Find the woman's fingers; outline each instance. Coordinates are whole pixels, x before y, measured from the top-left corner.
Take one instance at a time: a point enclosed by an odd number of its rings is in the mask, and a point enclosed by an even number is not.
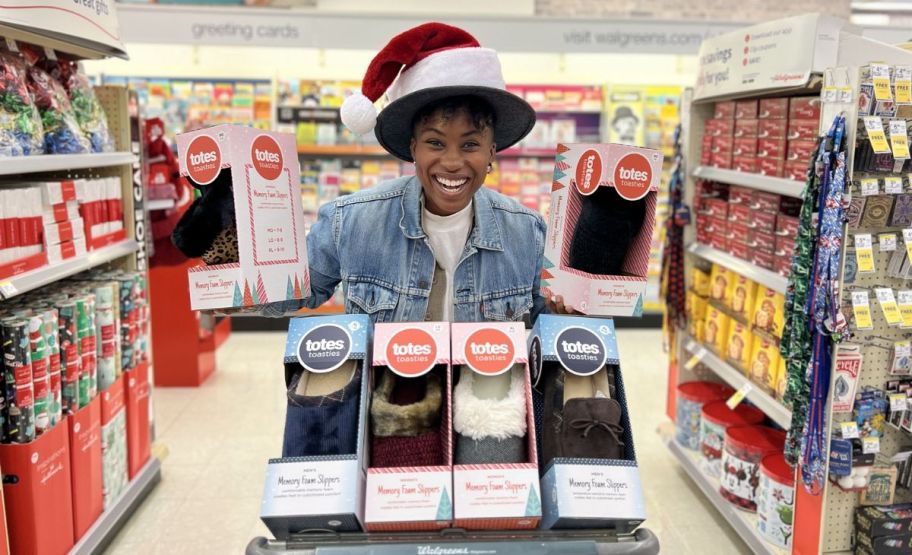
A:
[[[553,313],[560,314],[582,314],[577,311],[571,306],[565,305],[563,298],[559,295],[551,297],[548,301],[549,308]]]

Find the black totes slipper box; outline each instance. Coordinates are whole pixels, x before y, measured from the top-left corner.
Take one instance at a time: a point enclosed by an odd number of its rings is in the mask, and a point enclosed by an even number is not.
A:
[[[223,172],[230,172],[239,262],[197,266],[188,270],[191,308],[197,310],[250,307],[282,301],[306,298],[309,294],[309,279],[306,248],[304,215],[300,192],[300,174],[294,135],[263,131],[238,125],[219,125],[177,136],[180,172],[202,188],[227,186],[226,180],[217,178]]]
[[[651,242],[655,221],[656,197],[662,171],[663,155],[655,150],[615,144],[558,144],[554,172],[541,282],[542,293],[547,297],[560,294],[566,304],[589,316],[638,316],[642,314]]]
[[[637,463],[619,359],[613,321],[609,319],[541,315],[529,338],[529,363],[535,385],[534,395],[541,395],[540,411],[536,416],[541,449],[542,528],[598,528],[613,529],[620,533],[630,533],[645,520],[645,505]]]
[[[369,394],[369,377],[370,321],[365,315],[340,315],[324,317],[295,318],[290,321],[284,358],[287,376],[297,377],[295,384],[308,379],[296,395],[289,394],[288,418],[309,421],[287,422],[283,452],[306,452],[314,449],[300,445],[321,432],[339,435],[337,454],[299,456],[271,459],[267,467],[260,517],[277,539],[286,539],[292,534],[314,530],[362,531],[366,466],[367,417]],[[338,432],[328,429],[330,419],[339,422],[351,422],[357,429]],[[358,394],[357,403],[347,406],[339,396]],[[311,385],[323,389],[320,397],[308,397]],[[332,437],[308,443],[333,445]],[[300,430],[299,434],[289,433],[289,427]],[[356,413],[339,416],[341,411]]]
[[[370,452],[365,498],[365,523],[368,531],[402,531],[437,530],[449,527],[453,519],[451,401],[452,382],[450,367],[450,324],[445,322],[377,324],[374,329],[373,365],[374,381],[371,395]]]
[[[468,529],[533,529],[538,527],[541,515],[541,498],[535,437],[530,377],[528,368],[524,326],[520,323],[454,323],[451,328],[454,375],[453,414],[455,447],[453,474],[454,502],[454,527]]]

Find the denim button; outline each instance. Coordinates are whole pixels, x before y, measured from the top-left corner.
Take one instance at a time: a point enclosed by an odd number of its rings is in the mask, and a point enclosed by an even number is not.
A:
[[[424,289],[428,287],[428,282],[425,280],[421,280],[418,285],[419,285],[420,288]]]

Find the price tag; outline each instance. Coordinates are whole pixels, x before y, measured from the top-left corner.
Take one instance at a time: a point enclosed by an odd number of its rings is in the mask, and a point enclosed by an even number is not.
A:
[[[734,410],[743,400],[747,394],[751,392],[753,388],[751,382],[745,382],[726,402],[729,409]]]
[[[894,158],[899,159],[905,159],[910,158],[906,120],[893,119],[889,121],[890,141]]]
[[[5,298],[9,298],[15,296],[18,292],[15,286],[11,282],[7,281],[2,281],[4,282],[0,282],[0,294]]]
[[[898,394],[891,394],[889,397],[890,404],[890,408],[891,412],[896,411],[902,411],[906,410],[907,406],[906,400],[907,398],[903,392]]]
[[[685,370],[693,370],[700,362],[702,357],[695,354],[687,360],[684,366]]]
[[[864,454],[875,454],[880,452],[880,437],[866,437],[862,439],[862,448]]]
[[[875,153],[882,154],[890,153],[891,149],[887,141],[881,118],[878,116],[868,116],[863,119],[865,128],[867,130],[870,143]]]
[[[912,66],[896,66],[894,72],[895,101],[898,103],[912,103]]]
[[[833,85],[828,85],[823,87],[821,95],[822,103],[834,103],[837,99],[837,87]]]
[[[860,180],[861,194],[863,196],[869,196],[878,195],[880,191],[879,188],[879,183],[878,179],[874,178],[868,178]]]
[[[852,304],[855,320],[856,328],[860,330],[873,328],[873,323],[870,308],[868,293],[867,291],[852,291]]]
[[[902,320],[892,288],[875,288],[875,295],[881,307],[884,316],[888,324],[892,326],[901,324]]]
[[[891,233],[883,233],[878,235],[878,239],[879,251],[884,252],[891,252],[896,250],[897,242],[897,238],[895,234]]]
[[[893,176],[885,178],[885,194],[901,194],[903,191],[903,182],[901,177]]]
[[[871,234],[858,234],[854,236],[855,238],[855,250],[857,266],[857,271],[861,273],[872,273],[876,271],[872,245],[872,238]]]
[[[55,61],[57,60],[57,57],[55,51],[49,47],[44,47],[44,50],[45,56],[48,60]]]
[[[838,102],[845,104],[853,103],[853,91],[851,87],[847,86],[842,86],[837,89]]]
[[[898,305],[902,321],[901,328],[912,328],[912,290],[902,290],[897,293],[898,301]]]
[[[892,100],[892,95],[890,85],[889,65],[884,64],[871,64],[871,71],[875,95],[875,99],[879,101],[887,101]]]
[[[912,228],[908,228],[902,230],[903,237],[908,259],[912,262]]]
[[[842,439],[855,439],[859,437],[859,432],[856,421],[848,421],[846,422],[841,422],[840,426],[842,434]]]

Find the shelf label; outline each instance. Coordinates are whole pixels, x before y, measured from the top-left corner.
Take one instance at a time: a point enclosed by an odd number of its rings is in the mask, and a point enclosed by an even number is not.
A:
[[[878,235],[878,239],[879,251],[884,252],[891,252],[896,250],[897,244],[897,238],[895,234],[891,233],[883,233]]]
[[[902,321],[901,328],[912,328],[912,290],[902,290],[897,293],[898,301],[898,305]]]
[[[856,328],[860,330],[867,329],[873,329],[873,325],[868,294],[868,291],[852,291],[852,305],[855,318]]]
[[[744,399],[753,389],[751,382],[745,382],[726,402],[729,409],[734,410]]]
[[[865,178],[860,181],[861,189],[861,195],[865,197],[870,196],[878,195],[880,191],[879,190],[879,182],[877,178]]]
[[[855,242],[855,250],[858,273],[872,273],[876,271],[872,245],[872,234],[858,234],[854,236]]]
[[[895,326],[901,324],[902,320],[892,288],[875,288],[875,294],[881,307],[884,316],[889,326]]]
[[[840,425],[842,435],[842,439],[855,439],[859,437],[859,432],[856,421],[848,421],[846,422],[841,422]]]
[[[16,295],[18,291],[14,285],[9,281],[0,282],[0,294],[5,298],[9,298]]]
[[[889,395],[890,407],[891,412],[898,412],[905,411],[907,408],[906,395],[903,393]]]
[[[904,103],[902,104],[912,103],[912,66],[896,66],[894,70],[894,77],[895,99],[896,103]]]
[[[849,104],[853,102],[853,89],[849,86],[841,86],[838,90],[838,103]]]
[[[903,238],[907,254],[908,259],[912,262],[912,228],[902,229]]]
[[[862,439],[863,454],[875,454],[880,452],[880,437],[866,437]]]
[[[703,357],[705,353],[705,349],[701,346],[698,351],[694,352],[693,356],[690,357],[686,362],[684,366],[685,370],[692,370],[701,362]]]
[[[879,101],[888,101],[892,100],[892,96],[890,84],[889,66],[885,64],[871,64],[871,73],[873,81],[875,95],[875,99]]]
[[[887,141],[881,117],[877,116],[868,116],[863,119],[865,128],[868,134],[869,140],[875,153],[882,154],[890,153],[891,149]]]
[[[894,158],[899,159],[906,159],[910,158],[907,130],[907,125],[905,120],[898,119],[894,119],[889,122],[890,141]]]
[[[903,191],[903,182],[901,177],[895,176],[885,177],[885,194],[901,194]]]

